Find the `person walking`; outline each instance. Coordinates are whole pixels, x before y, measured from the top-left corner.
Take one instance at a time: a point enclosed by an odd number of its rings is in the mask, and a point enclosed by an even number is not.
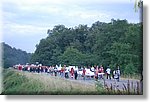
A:
[[[113,76],[112,74],[113,79],[115,79],[116,71],[117,70],[113,70]]]
[[[78,69],[75,69],[74,74],[75,80],[77,80],[78,75],[77,70]]]
[[[66,65],[63,65],[65,66],[61,68],[61,77],[65,77],[64,76]]]
[[[40,66],[37,67],[37,72],[40,73]]]
[[[104,71],[102,64],[99,69],[100,77],[100,79],[103,79],[103,75]]]
[[[95,76],[96,82],[98,79],[98,74],[99,70],[97,65],[95,72]]]
[[[120,77],[120,70],[119,65],[116,71],[117,76],[117,80],[119,83]]]
[[[57,76],[57,71],[58,71],[57,67],[54,67],[54,75]]]
[[[22,69],[22,65],[19,64],[18,69],[19,70],[21,71]]]
[[[71,70],[70,74],[71,72],[71,78],[73,79],[74,74],[74,70],[72,66]]]
[[[83,70],[83,74],[82,72],[83,76],[83,80],[85,80],[85,76],[86,70],[84,66]]]
[[[95,70],[93,66],[90,68],[91,73],[92,72],[96,71]]]
[[[65,68],[65,78],[69,78],[69,72],[67,68]]]
[[[107,78],[108,80],[108,77],[111,81],[111,70],[109,66],[108,66],[106,70]]]

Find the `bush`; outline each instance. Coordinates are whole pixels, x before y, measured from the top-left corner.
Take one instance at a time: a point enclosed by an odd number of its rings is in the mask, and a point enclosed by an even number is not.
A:
[[[129,64],[125,67],[124,74],[129,75],[131,75],[135,73],[136,72],[135,68],[136,69],[134,65],[131,63]]]

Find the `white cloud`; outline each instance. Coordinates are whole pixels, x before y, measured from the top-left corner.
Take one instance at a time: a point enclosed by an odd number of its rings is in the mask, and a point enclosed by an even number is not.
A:
[[[104,4],[121,3],[130,3],[134,0],[3,0],[4,3],[12,3],[16,5],[21,11],[22,9],[22,14],[24,11],[24,13],[28,12],[33,13],[33,14],[38,12],[40,14],[41,12],[41,16],[49,16],[53,15],[62,18],[68,18],[75,21],[79,19],[84,21],[87,20],[87,21],[92,20],[92,21],[94,20],[103,19],[107,18],[106,19],[110,18],[111,20],[110,15],[113,13],[108,13],[108,11],[103,11],[103,12],[99,10],[89,10],[83,7],[87,7],[84,5],[92,5],[99,4],[101,6],[100,4]]]
[[[8,1],[4,3],[6,3],[10,2],[16,4],[17,7],[18,5],[18,9],[20,9],[22,11],[21,14],[17,14],[17,10],[16,13],[17,15],[21,15],[26,14],[22,17],[26,17],[24,16],[29,15],[35,16],[35,19],[34,18],[32,22],[37,18],[36,16],[40,16],[41,20],[43,19],[47,19],[49,21],[45,22],[47,23],[51,20],[51,16],[56,16],[55,21],[50,22],[51,24],[55,24],[53,23],[62,20],[62,21],[67,20],[66,22],[66,24],[68,20],[69,21],[75,24],[78,23],[87,23],[96,21],[100,19],[105,20],[109,18],[110,16],[107,12],[103,12],[98,10],[89,10],[79,5],[81,4],[92,3],[91,0],[80,0],[82,1],[76,0],[29,0],[31,1],[25,0],[19,0],[21,1],[15,0],[6,0]],[[12,13],[12,15],[11,17],[11,13],[9,13],[9,17],[6,13],[7,18],[8,17],[10,18],[15,16],[16,15]],[[103,3],[104,1],[93,0],[95,1],[93,2],[98,2]],[[37,13],[37,12],[41,15],[33,15]],[[48,18],[49,16],[49,20]],[[37,22],[38,24],[38,21]]]
[[[116,3],[129,3],[135,1],[133,0],[2,0],[3,3],[14,3],[18,5],[27,5],[25,6],[29,5],[33,6],[34,5],[39,5],[48,4],[48,3],[53,5],[58,4],[56,5],[61,5],[68,4],[66,5],[79,4],[85,4],[98,3],[105,4],[103,3],[107,4],[111,3],[109,4]]]
[[[109,14],[99,11],[77,11],[73,12],[69,12],[67,15],[70,19],[70,17],[77,18],[78,18],[82,20],[82,19],[85,20],[99,19],[102,18],[108,18],[111,16]]]
[[[88,27],[89,26],[96,21],[101,21],[108,22],[113,17],[122,18],[121,15],[125,15],[125,13],[121,14],[118,15],[118,14],[117,10],[113,11],[109,9],[111,11],[108,11],[107,7],[110,7],[106,4],[110,4],[110,5],[114,4],[133,3],[134,0],[4,0],[2,1],[3,9],[3,26],[4,24],[3,32],[8,39],[12,37],[16,36],[15,40],[21,36],[30,38],[27,40],[32,40],[34,37],[36,41],[35,43],[41,39],[47,36],[46,31],[47,33],[47,29],[52,29],[53,27],[54,26],[58,24],[62,24],[68,27],[73,27],[78,25],[79,24],[88,24]],[[107,5],[106,10],[100,7],[104,5]],[[35,38],[35,36],[37,37],[38,36],[40,38]]]
[[[19,6],[23,6],[21,5],[27,6],[40,5],[48,3],[52,3],[55,4],[53,3],[57,4],[60,2],[56,2],[59,0],[4,0],[1,2],[6,3],[11,3],[15,4]]]
[[[117,4],[115,3],[120,4],[122,4],[134,2],[134,0],[59,0],[63,2],[63,1],[67,3],[68,4],[73,5],[74,4],[82,6],[80,5],[87,5],[98,4],[102,5],[100,4]]]
[[[30,25],[25,25],[14,23],[8,22],[4,24],[5,26],[3,28],[6,33],[7,30],[8,34],[7,32],[8,35],[6,36],[17,36],[15,37],[20,36],[32,36],[30,37],[37,35],[35,36],[42,35],[43,35],[43,32],[45,32],[45,34],[48,28],[46,27],[42,27]]]
[[[36,11],[43,12],[58,13],[58,12],[61,13],[62,11],[63,10],[67,8],[67,9],[71,9],[75,7],[74,6],[78,7],[82,7],[84,5],[89,5],[100,4],[98,5],[105,4],[121,3],[130,3],[134,0],[3,0],[3,4],[5,5],[6,3],[10,3],[15,5],[19,7],[17,8],[19,8],[26,11]]]

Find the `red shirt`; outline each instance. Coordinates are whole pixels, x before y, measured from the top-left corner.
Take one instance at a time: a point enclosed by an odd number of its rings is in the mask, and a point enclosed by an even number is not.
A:
[[[72,67],[71,69],[71,73],[74,73],[74,69]]]
[[[22,70],[22,66],[20,64],[18,67],[19,70]]]
[[[84,68],[83,71],[83,75],[85,75],[86,70]]]
[[[62,66],[61,71],[62,72],[64,72],[64,68]]]
[[[103,73],[104,71],[104,70],[102,66],[99,70],[100,73]]]

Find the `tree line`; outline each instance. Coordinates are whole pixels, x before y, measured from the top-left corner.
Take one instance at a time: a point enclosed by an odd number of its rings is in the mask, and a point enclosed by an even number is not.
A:
[[[111,19],[111,22],[107,23],[98,21],[94,23],[93,23],[91,27],[89,27],[86,25],[82,25],[76,26],[73,28],[68,28],[63,25],[56,25],[52,30],[48,29],[48,35],[45,39],[41,39],[39,44],[36,45],[36,51],[32,54],[31,61],[33,63],[38,62],[43,64],[44,65],[53,65],[60,64],[65,65],[63,64],[69,65],[88,66],[101,65],[105,66],[109,65],[112,69],[115,69],[118,64],[120,66],[122,71],[126,74],[130,74],[141,73],[143,68],[142,63],[143,65],[143,53],[143,45],[142,47],[143,42],[142,39],[143,35],[142,31],[143,28],[141,23],[130,23],[129,24],[127,20],[122,20],[116,19],[118,20]]]
[[[6,68],[11,67],[16,64],[25,64],[30,62],[31,54],[26,52],[27,51],[22,51],[21,49],[17,49],[13,47],[13,49],[10,45],[3,43],[5,42],[1,43],[3,51],[2,60],[3,67]]]

